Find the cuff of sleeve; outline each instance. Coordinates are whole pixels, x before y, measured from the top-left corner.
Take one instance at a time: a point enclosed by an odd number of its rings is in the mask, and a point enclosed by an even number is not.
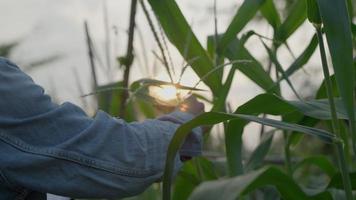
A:
[[[157,119],[165,121],[170,121],[175,123],[182,124],[189,121],[194,118],[194,115],[186,112],[182,112],[177,110],[169,114],[162,116]]]
[[[191,134],[188,135],[179,152],[181,156],[193,157],[198,156],[202,154],[201,149],[202,151],[202,129],[199,127],[193,129]],[[165,115],[157,119],[164,121],[169,121],[174,122],[172,123],[182,124],[189,121],[195,117],[194,115],[186,112],[176,111],[166,115]]]

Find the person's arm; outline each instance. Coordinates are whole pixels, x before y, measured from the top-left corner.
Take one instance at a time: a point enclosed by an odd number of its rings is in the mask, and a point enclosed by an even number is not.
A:
[[[0,59],[0,182],[10,189],[25,188],[37,191],[78,198],[118,198],[135,195],[143,191],[151,184],[160,179],[163,174],[166,154],[169,143],[177,127],[182,123],[193,118],[193,114],[177,111],[159,119],[152,119],[141,122],[128,123],[120,119],[114,118],[99,110],[93,119],[89,117],[78,107],[70,103],[59,105],[54,104],[49,96],[45,95],[42,88],[34,83],[31,78],[22,72],[17,66],[5,59]],[[192,156],[199,155],[201,150],[201,130],[196,129],[183,148],[182,155]],[[182,163],[177,155],[175,169],[178,170]]]

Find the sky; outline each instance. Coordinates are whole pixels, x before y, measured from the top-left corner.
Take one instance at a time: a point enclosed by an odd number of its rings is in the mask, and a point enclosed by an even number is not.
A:
[[[105,33],[103,11],[104,0],[0,0],[0,45],[13,41],[20,41],[20,45],[15,50],[11,57],[14,61],[21,65],[49,56],[57,55],[61,58],[52,63],[28,72],[37,83],[43,86],[48,93],[59,102],[70,101],[83,107],[83,98],[79,96],[91,92],[91,77],[84,34],[83,22],[87,19],[96,50],[105,63]],[[136,21],[142,36],[142,43],[137,33],[134,45],[138,59],[134,64],[132,74],[130,78],[133,81],[148,75],[154,78],[169,80],[162,66],[155,64],[152,50],[157,51],[157,47],[141,9],[139,9]],[[115,57],[125,55],[127,38],[126,31],[128,26],[130,1],[124,0],[107,0],[111,45],[111,62],[115,63]],[[214,0],[201,0],[197,1],[185,0],[177,0],[178,4],[186,18],[192,26],[196,35],[203,45],[206,46],[206,37],[214,33],[214,17],[211,11]],[[235,108],[263,91],[259,88],[240,73],[237,73],[228,99],[232,107]],[[241,2],[240,0],[217,1],[218,32],[224,32]],[[315,85],[321,82],[321,73],[317,68],[319,63],[317,51],[307,66],[307,71],[316,73],[297,72],[299,73],[291,78],[296,84],[297,89],[302,88],[305,78],[310,78]],[[298,55],[306,46],[313,34],[313,28],[306,22],[288,41],[294,53]],[[121,73],[114,64],[111,69],[99,66],[99,83],[103,84],[120,79]],[[266,61],[266,53],[257,38],[251,38],[246,45],[251,53],[262,61]],[[273,32],[266,22],[254,22],[248,24],[242,32],[253,30],[270,38]],[[253,149],[258,139],[256,124],[251,124],[247,129],[249,140],[246,145]],[[278,52],[283,66],[287,66],[294,60],[284,47]],[[198,79],[192,71],[188,70],[184,75],[182,84],[193,86]],[[181,67],[182,59],[173,46],[169,45],[169,50],[178,71]],[[283,82],[284,94],[285,98],[295,98]],[[145,69],[144,58],[148,59],[149,72]],[[85,101],[92,102],[89,96]],[[82,89],[77,86],[79,82]],[[157,70],[152,70],[154,65]]]

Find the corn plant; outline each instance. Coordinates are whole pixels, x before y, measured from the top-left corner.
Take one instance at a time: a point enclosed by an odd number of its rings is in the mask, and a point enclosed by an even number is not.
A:
[[[273,0],[245,0],[238,9],[226,31],[207,37],[208,44],[206,50],[198,40],[178,6],[174,0],[148,0],[148,1],[166,36],[187,62],[195,60],[189,64],[194,71],[209,88],[213,97],[212,102],[212,110],[197,117],[178,128],[168,150],[165,171],[163,179],[163,199],[189,199],[193,200],[255,198],[257,194],[263,194],[263,199],[267,199],[268,194],[276,194],[270,199],[353,199],[353,190],[356,186],[353,160],[356,154],[356,131],[354,101],[355,79],[353,52],[355,48],[355,26],[352,22],[354,9],[352,0],[297,0],[293,2],[286,17],[282,18]],[[175,157],[186,136],[197,126],[212,125],[224,122],[226,162],[224,170],[219,170],[213,161],[203,157],[186,163],[176,179],[172,175]],[[324,79],[314,99],[308,100],[301,98],[289,77],[305,66],[318,46],[320,53],[320,68],[323,69]],[[237,108],[231,113],[227,112],[226,101],[235,73],[242,73],[265,91]],[[282,45],[291,50],[287,39],[307,20],[315,26],[315,35],[311,36],[303,52],[295,58],[288,68],[283,67],[278,58],[278,50]],[[295,162],[291,158],[291,147],[308,141],[303,140],[304,135],[313,136],[335,151],[335,155],[310,155]],[[244,157],[242,150],[243,145],[242,136],[245,126],[250,122],[256,122],[268,126],[274,127],[273,131],[262,133],[265,137],[248,159]],[[327,177],[323,187],[315,188],[302,187],[296,178],[296,170],[306,166],[317,166]],[[282,129],[285,138],[284,159],[285,165],[267,165],[264,161],[272,145],[273,133]],[[274,30],[273,38],[268,38],[273,42],[270,46],[266,44],[264,34],[251,31],[242,32],[247,23],[255,19],[255,15],[260,15]],[[250,37],[259,37],[268,55],[270,64],[267,68],[251,54],[245,44]],[[280,85],[281,81],[286,81],[298,100],[287,100],[283,97]],[[223,80],[224,71],[220,69],[228,59],[233,66]],[[326,39],[332,63],[328,62],[324,39]],[[268,119],[266,115],[280,116],[281,120]],[[329,67],[331,63],[334,74],[330,76]],[[271,70],[275,71],[275,78],[271,74]],[[243,60],[249,62],[235,62]],[[329,159],[335,157],[335,161]]]
[[[155,117],[157,111],[148,103],[156,101],[148,93],[148,87],[153,86],[171,85],[177,88],[194,92],[202,91],[196,86],[202,81],[209,89],[212,99],[197,96],[212,104],[211,110],[180,126],[177,130],[168,149],[162,187],[158,184],[152,185],[147,191],[132,199],[160,199],[167,200],[266,199],[355,199],[353,191],[356,187],[356,177],[354,161],[356,157],[356,127],[354,98],[356,57],[352,57],[356,49],[356,26],[353,22],[355,9],[353,0],[287,0],[288,9],[283,12],[277,9],[276,2],[272,0],[244,0],[224,32],[218,33],[215,23],[214,35],[208,36],[206,49],[198,40],[177,4],[175,0],[132,0],[127,55],[118,59],[125,69],[123,80],[116,83],[97,87],[99,107],[113,115],[119,115],[129,121],[136,120],[138,110],[146,117]],[[134,57],[133,52],[134,20],[137,2],[142,8],[161,54],[154,54],[162,63],[170,78],[170,83],[146,78],[129,83],[128,76]],[[212,126],[223,122],[224,140],[224,160],[220,161],[204,156],[186,162],[177,176],[173,177],[174,159],[185,139],[192,129],[199,126]],[[290,77],[307,64],[318,47],[320,63],[324,78],[312,99],[304,99],[296,89]],[[227,98],[237,73],[242,73],[264,91],[230,112],[228,106]],[[294,32],[301,28],[302,23],[311,23],[315,31],[301,53],[297,55],[288,67],[284,67],[278,57],[278,49],[285,47],[292,53],[293,47],[289,45],[288,40]],[[244,154],[242,137],[245,127],[251,122],[274,128],[272,130],[262,129],[261,141],[249,157]],[[284,140],[283,153],[284,159],[279,163],[268,163],[268,154],[274,147],[273,139],[276,132],[282,132]],[[179,52],[185,61],[178,80],[174,80],[172,73],[173,69],[165,37]],[[253,56],[245,44],[252,37],[258,37],[268,56],[267,65]],[[256,15],[273,29],[273,37],[269,38],[252,30],[245,30],[248,23],[257,19]],[[293,156],[293,149],[299,146],[315,144],[331,150],[321,154],[309,154],[305,156]],[[307,169],[310,177],[322,177],[310,167],[316,167],[323,175],[322,186],[311,187],[300,181],[300,170]],[[188,66],[192,68],[200,80],[195,86],[182,86],[180,80]],[[285,81],[297,100],[287,100],[283,95],[281,85]],[[280,120],[272,119],[265,116],[280,116]],[[152,23],[156,19],[159,23],[159,29]],[[227,65],[233,65],[229,70],[224,70]],[[329,64],[335,74],[330,74]],[[147,2],[154,13],[146,6]],[[204,137],[209,140],[208,132]]]

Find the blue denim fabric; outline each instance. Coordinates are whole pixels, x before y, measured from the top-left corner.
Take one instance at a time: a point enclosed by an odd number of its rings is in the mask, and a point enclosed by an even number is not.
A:
[[[0,200],[14,199],[29,191],[35,191],[54,194],[76,198],[118,198],[135,195],[143,191],[151,184],[162,177],[168,145],[178,125],[192,119],[193,115],[177,111],[157,119],[151,119],[140,122],[127,123],[121,119],[114,118],[99,110],[94,118],[89,117],[78,107],[70,103],[59,105],[52,102],[49,96],[45,95],[43,89],[34,83],[32,79],[20,70],[16,65],[5,59],[0,58]],[[187,156],[195,156],[201,154],[201,129],[197,129],[188,137],[179,154]],[[175,169],[176,173],[182,164],[177,155]]]

